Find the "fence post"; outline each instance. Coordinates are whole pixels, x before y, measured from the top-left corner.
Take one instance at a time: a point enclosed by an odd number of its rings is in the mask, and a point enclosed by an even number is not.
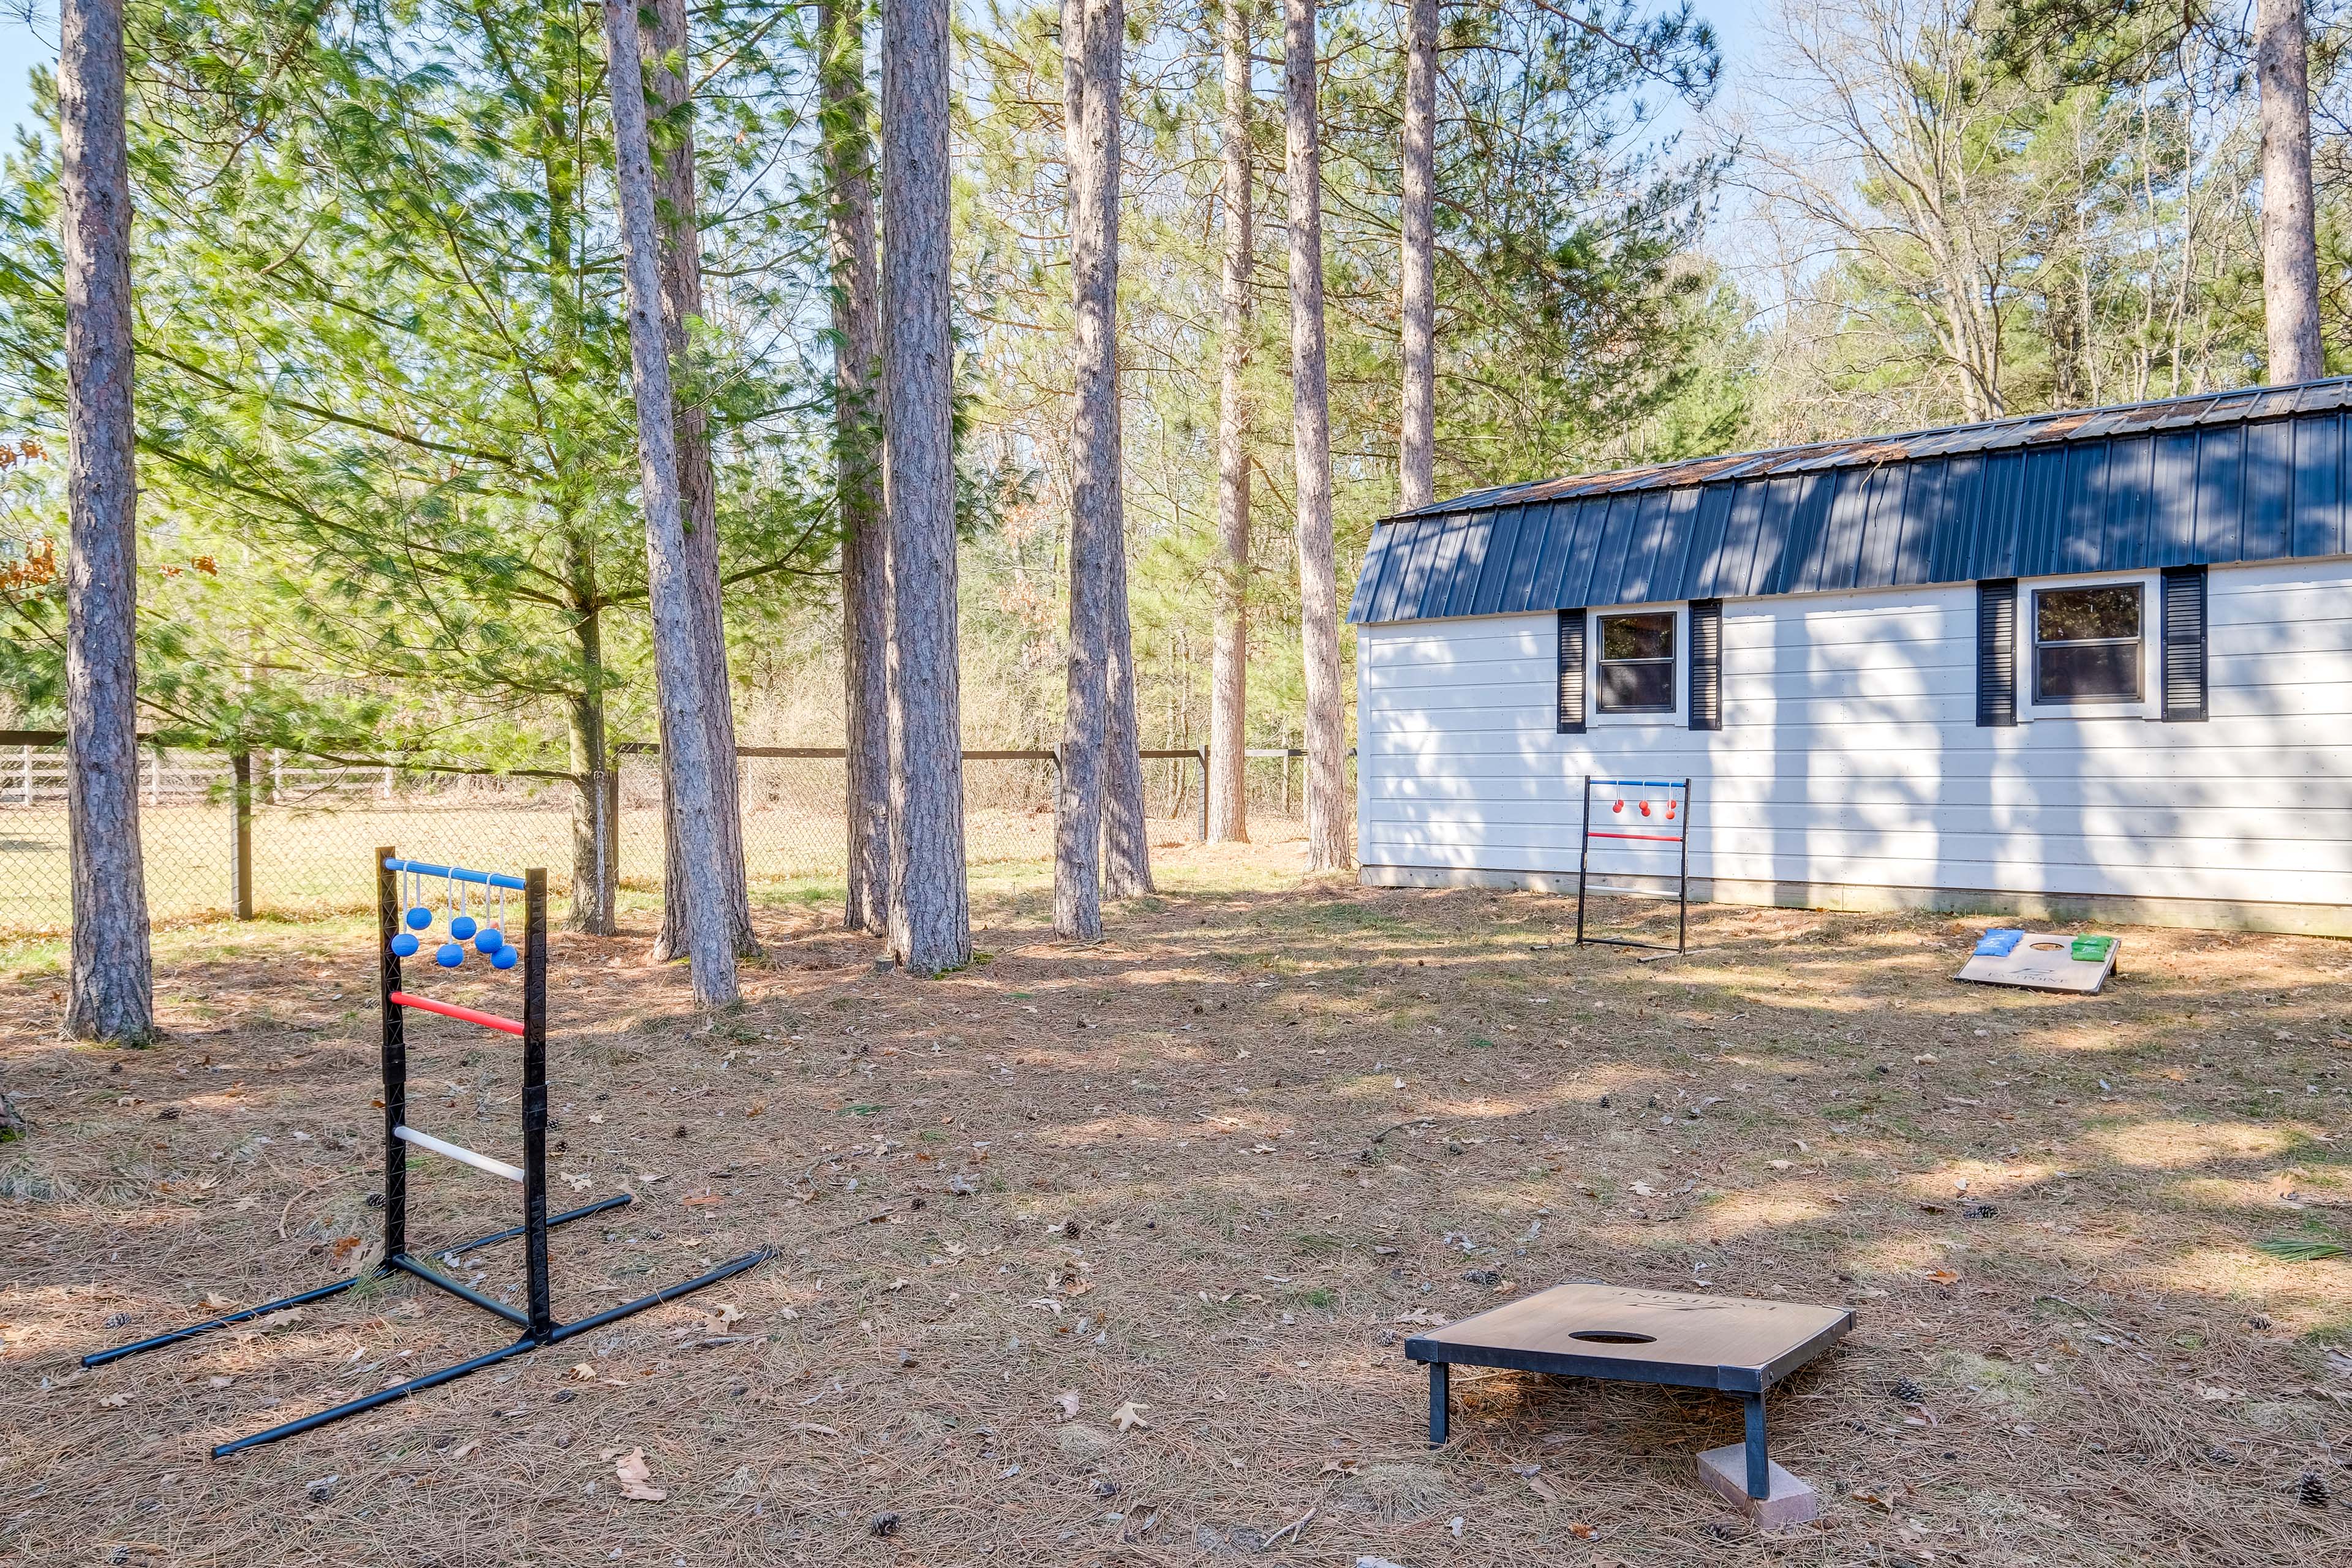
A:
[[[1203,844],[1207,843],[1209,806],[1208,793],[1209,749],[1202,745],[1195,752],[1201,770],[1201,788],[1199,806],[1199,829],[1198,841]]]
[[[617,750],[605,756],[604,773],[595,789],[600,804],[602,843],[600,852],[601,897],[608,921],[616,921],[621,798],[620,790],[621,770]]]
[[[232,783],[232,875],[231,901],[235,919],[250,920],[256,917],[252,872],[252,809],[253,798],[252,757],[249,749],[240,748],[231,753]]]

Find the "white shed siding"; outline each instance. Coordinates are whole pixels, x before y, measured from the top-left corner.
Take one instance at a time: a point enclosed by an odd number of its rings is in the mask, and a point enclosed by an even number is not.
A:
[[[1804,897],[1799,889],[1891,889],[1906,903],[1972,893],[2191,901],[2209,905],[2352,906],[2352,563],[2332,560],[2215,569],[2209,575],[2210,722],[2175,725],[2141,718],[2036,718],[2008,730],[1975,727],[1975,589],[1968,585],[1729,601],[1723,611],[1722,731],[1595,721],[1587,734],[1555,733],[1555,618],[1550,613],[1359,627],[1360,858],[1372,879],[1410,880],[1456,874],[1573,874],[1580,777],[1696,778],[1690,869],[1724,897]],[[1670,847],[1595,845],[1594,868],[1613,876],[1672,870]]]

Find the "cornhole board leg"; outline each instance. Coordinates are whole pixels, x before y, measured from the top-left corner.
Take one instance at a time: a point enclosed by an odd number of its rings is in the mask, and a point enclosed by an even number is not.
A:
[[[1442,1447],[1448,1439],[1449,1410],[1449,1366],[1442,1362],[1428,1363],[1430,1381],[1430,1447]]]

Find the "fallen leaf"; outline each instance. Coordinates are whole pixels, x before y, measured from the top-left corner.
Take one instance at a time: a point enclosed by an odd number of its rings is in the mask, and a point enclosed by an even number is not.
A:
[[[720,1303],[718,1309],[717,1315],[720,1328],[729,1327],[740,1321],[744,1315],[740,1308],[731,1303]]]
[[[1957,1283],[1961,1277],[1949,1269],[1938,1268],[1927,1271],[1926,1278],[1940,1286],[1948,1287]]]
[[[233,1385],[236,1380],[235,1374],[219,1374],[208,1377],[208,1387],[213,1390],[226,1389]]]
[[[1080,1409],[1080,1396],[1075,1390],[1066,1390],[1056,1395],[1055,1401],[1062,1412],[1061,1419],[1066,1421],[1076,1418]]]
[[[767,1101],[755,1099],[747,1109],[745,1114],[747,1119],[753,1119],[763,1115],[767,1109]]]
[[[621,1495],[628,1500],[658,1502],[666,1500],[666,1490],[650,1486],[651,1473],[640,1448],[632,1448],[616,1461],[614,1473],[621,1485]]]
[[[723,1201],[720,1195],[714,1194],[700,1194],[688,1196],[682,1200],[682,1206],[691,1207],[698,1206],[715,1206]]]
[[[1631,1184],[1630,1190],[1637,1195],[1644,1197],[1655,1196],[1654,1189],[1647,1182],[1637,1182]]]
[[[469,1457],[480,1447],[479,1440],[470,1440],[453,1448],[447,1453],[446,1458],[453,1461],[462,1460]]]
[[[107,1408],[120,1409],[127,1405],[131,1396],[127,1393],[118,1393],[102,1396],[97,1403]]]
[[[1137,1428],[1149,1429],[1150,1424],[1139,1413],[1147,1407],[1130,1399],[1121,1404],[1113,1413],[1112,1418],[1123,1433]]]
[[[1592,1526],[1583,1521],[1573,1521],[1567,1526],[1569,1534],[1577,1539],[1583,1540],[1592,1539],[1595,1532]],[[1538,1485],[1531,1480],[1531,1485]]]
[[[573,1365],[570,1370],[568,1375],[576,1380],[585,1382],[594,1382],[599,1374],[593,1363],[584,1362]]]
[[[1889,1498],[1856,1488],[1848,1494],[1855,1500],[1876,1507],[1891,1513],[1894,1504]]]
[[[1526,1478],[1528,1488],[1546,1502],[1555,1503],[1560,1500],[1555,1489],[1539,1476]],[[1572,1534],[1578,1533],[1578,1527],[1572,1525],[1570,1530]],[[1590,1527],[1585,1527],[1587,1534]]]
[[[207,1290],[200,1300],[200,1306],[216,1311],[228,1310],[234,1306],[234,1302],[214,1291]]]

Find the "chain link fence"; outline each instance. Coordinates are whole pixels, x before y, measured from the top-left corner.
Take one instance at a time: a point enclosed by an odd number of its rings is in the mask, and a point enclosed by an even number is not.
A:
[[[212,753],[156,748],[142,750],[142,835],[151,921],[161,927],[233,915],[301,919],[362,911],[373,906],[366,864],[375,846],[393,844],[421,856],[505,868],[546,867],[552,894],[569,898],[580,791],[569,777],[421,770],[384,763],[327,763],[291,752]],[[836,897],[846,877],[845,767],[839,749],[744,747],[738,761],[748,869],[755,898]],[[64,935],[71,919],[65,750],[52,732],[0,731],[0,937]],[[1051,884],[1054,767],[1050,752],[972,752],[964,757],[967,861],[976,878]],[[660,761],[648,748],[621,748],[612,766],[614,875],[623,910],[658,901],[665,866]],[[1204,758],[1190,750],[1144,752],[1147,806],[1155,845],[1196,841],[1201,831]],[[1253,808],[1294,801],[1292,752],[1252,752]]]

